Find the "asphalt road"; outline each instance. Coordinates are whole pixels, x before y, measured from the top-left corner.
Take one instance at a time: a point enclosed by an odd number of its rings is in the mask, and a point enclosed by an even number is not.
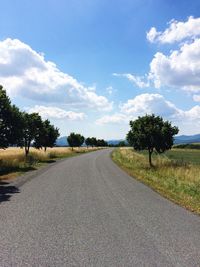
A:
[[[126,174],[113,163],[109,156],[111,150],[107,149],[82,155],[78,157],[68,159],[60,162],[39,172],[35,177],[29,177],[27,183],[25,178],[13,185],[1,184],[0,189],[0,267],[35,266],[61,267],[66,266],[113,266],[117,267],[142,266],[176,266],[185,267],[200,266],[200,217],[193,214],[165,199],[144,185],[138,182]]]

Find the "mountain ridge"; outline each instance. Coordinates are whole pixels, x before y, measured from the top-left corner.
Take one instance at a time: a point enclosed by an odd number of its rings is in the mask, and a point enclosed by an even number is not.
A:
[[[176,136],[174,142],[174,144],[184,144],[199,143],[200,141],[200,134],[196,134],[194,135],[184,135]],[[56,145],[59,146],[69,146],[69,145],[67,141],[67,136],[63,136],[59,138],[58,138],[56,142]],[[105,140],[107,141],[109,145],[117,145],[119,142],[124,141],[126,140],[122,139],[111,139],[109,140]]]

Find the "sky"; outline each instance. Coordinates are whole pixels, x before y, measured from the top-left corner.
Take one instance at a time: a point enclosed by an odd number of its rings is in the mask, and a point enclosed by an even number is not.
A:
[[[33,1],[21,0],[1,0],[0,31],[0,83],[6,90],[13,103],[26,112],[38,112],[44,119],[48,119],[60,129],[61,136],[65,136],[72,132],[82,133],[85,137],[92,136],[107,139],[124,139],[129,129],[129,121],[146,114],[154,114],[159,115],[179,127],[179,133],[188,135],[200,133],[200,0],[194,0],[57,0]]]

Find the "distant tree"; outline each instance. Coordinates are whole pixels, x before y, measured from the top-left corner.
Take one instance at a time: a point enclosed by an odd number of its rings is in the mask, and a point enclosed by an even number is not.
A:
[[[74,147],[78,147],[82,146],[82,143],[83,145],[85,139],[84,136],[80,135],[81,134],[71,133],[67,138],[67,140],[72,149],[72,151]]]
[[[119,147],[125,147],[126,146],[126,142],[124,141],[120,141],[118,144]]]
[[[39,149],[44,147],[45,153],[47,148],[48,147],[54,147],[57,139],[59,136],[60,135],[59,132],[58,128],[56,128],[52,125],[51,125],[49,120],[46,120],[42,122],[42,125],[39,130],[39,133],[35,138],[34,146]]]
[[[18,143],[21,136],[22,113],[19,110],[15,105],[12,105],[10,100],[2,86],[0,84],[0,148],[5,148],[9,146],[9,145],[13,145]]]
[[[169,149],[173,146],[173,137],[179,132],[178,127],[174,126],[174,128],[169,121],[164,121],[162,117],[153,115],[146,115],[142,117],[138,117],[135,121],[130,121],[130,125],[131,129],[127,135],[127,140],[129,144],[133,146],[137,150],[143,150],[147,149],[149,156],[149,165],[152,166],[152,159],[151,157],[153,152],[162,153]]]
[[[108,146],[108,144],[105,140],[101,139],[98,139],[97,142],[97,146],[100,147],[104,147]]]
[[[43,125],[41,117],[36,113],[29,114],[24,112],[23,115],[23,132],[21,140],[21,147],[22,145],[25,149],[25,153],[26,157],[28,156],[31,144],[36,140],[40,138],[39,137],[41,133],[43,130]]]
[[[92,137],[91,140],[91,146],[93,147],[97,146],[97,139],[94,137]]]
[[[85,139],[85,143],[87,147],[90,146],[92,146],[92,138],[89,137]]]

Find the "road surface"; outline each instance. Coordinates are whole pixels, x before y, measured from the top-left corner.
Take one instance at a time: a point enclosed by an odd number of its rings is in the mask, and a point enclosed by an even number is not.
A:
[[[127,175],[114,164],[109,156],[111,150],[107,149],[64,160],[44,169],[25,183],[23,181],[15,185],[0,184],[0,267],[11,266],[46,266],[51,267],[76,266],[113,266],[117,267],[142,266],[177,266],[184,267],[200,266],[200,217],[193,214],[165,199],[144,185]]]

